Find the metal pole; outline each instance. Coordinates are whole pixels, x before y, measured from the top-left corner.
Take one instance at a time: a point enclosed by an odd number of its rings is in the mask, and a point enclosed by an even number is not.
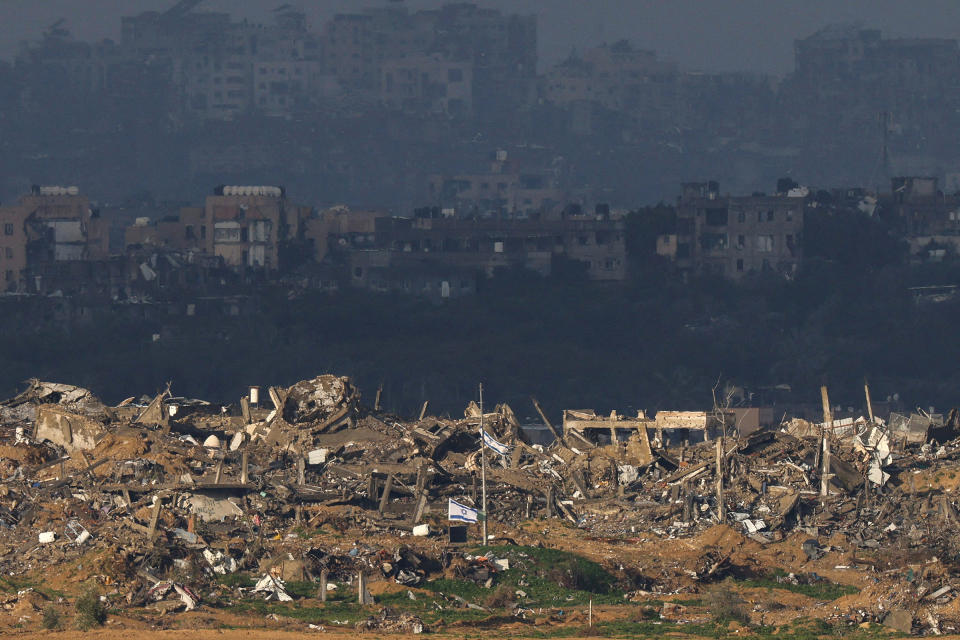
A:
[[[718,505],[718,519],[721,525],[725,522],[726,510],[724,496],[723,468],[724,446],[724,439],[722,435],[716,442],[716,494]]]
[[[480,418],[480,437],[481,451],[482,473],[482,512],[483,516],[482,523],[483,546],[486,546],[488,542],[487,529],[487,499],[485,473],[486,469],[485,454],[484,430],[483,407],[482,383],[479,384],[479,407],[481,415]]]

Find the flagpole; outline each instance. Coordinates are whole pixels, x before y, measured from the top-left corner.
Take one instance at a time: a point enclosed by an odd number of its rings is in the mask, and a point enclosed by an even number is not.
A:
[[[484,439],[483,397],[482,394],[482,382],[479,385],[479,406],[481,415],[480,418],[480,439],[481,451],[482,473],[482,515],[483,513],[482,525],[483,547],[487,546],[488,542],[487,531],[487,518],[486,514],[487,508],[486,481],[486,472],[485,453],[486,445]]]

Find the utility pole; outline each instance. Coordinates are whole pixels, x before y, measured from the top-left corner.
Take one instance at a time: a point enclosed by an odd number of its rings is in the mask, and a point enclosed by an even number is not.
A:
[[[833,431],[833,418],[830,406],[827,387],[824,384],[821,388],[821,396],[823,408],[823,428],[821,432],[821,482],[820,495],[821,493],[821,501],[824,502],[829,493],[829,481],[831,477],[830,470],[831,466],[830,437]]]
[[[722,436],[716,440],[716,494],[718,506],[718,510],[717,514],[719,523],[722,524],[725,522],[726,510],[724,496],[724,492],[723,471],[724,467],[723,463],[724,451],[724,438]]]
[[[482,384],[480,382],[479,387],[480,430],[481,457],[482,469],[482,506],[481,510],[482,518],[481,524],[482,528],[483,546],[487,546],[488,541],[487,528],[487,512],[486,472],[485,451],[486,445],[485,441]]]
[[[824,437],[822,444],[823,451],[822,456],[821,481],[821,487],[820,491],[821,497],[825,500],[829,493],[829,482],[832,476],[830,472],[831,466],[831,453],[829,439]]]

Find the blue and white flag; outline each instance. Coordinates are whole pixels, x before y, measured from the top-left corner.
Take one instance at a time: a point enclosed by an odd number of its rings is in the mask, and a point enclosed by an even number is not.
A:
[[[510,451],[510,447],[497,441],[484,430],[482,430],[483,441],[486,446],[498,453],[502,455],[507,455]]]
[[[459,503],[452,499],[448,499],[448,520],[474,523],[478,522],[479,518],[479,512],[478,510]]]

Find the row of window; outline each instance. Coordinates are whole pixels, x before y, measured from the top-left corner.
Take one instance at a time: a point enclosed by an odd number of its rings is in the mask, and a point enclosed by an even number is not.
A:
[[[705,251],[714,251],[725,250],[729,248],[728,234],[708,233],[703,233],[700,237],[701,248]],[[773,252],[776,245],[776,235],[762,234],[764,235],[750,236],[755,239],[755,249],[760,252]],[[747,248],[747,236],[741,234],[737,236],[736,249],[743,250]],[[795,245],[795,239],[793,234],[788,234],[784,236],[785,246],[792,249]]]
[[[447,237],[435,242],[433,238],[423,238],[419,240],[396,240],[393,244],[393,249],[407,251],[423,249],[427,250],[436,249],[446,251],[480,251],[482,241],[486,247],[487,243],[479,238],[469,237],[465,238]],[[558,235],[550,237],[537,235],[528,237],[509,237],[503,240],[493,240],[494,252],[503,253],[505,248],[512,251],[531,250],[538,250],[543,251],[552,250],[553,246],[564,246],[566,236]],[[623,241],[623,234],[619,232],[598,231],[592,234],[580,234],[576,236],[576,245],[581,246],[602,246]],[[375,238],[371,233],[368,239],[360,236],[354,240],[373,242]]]
[[[612,271],[621,267],[622,261],[619,259],[606,259],[606,260],[594,262],[592,261],[586,261],[588,270],[593,270],[594,268],[607,271]]]
[[[239,224],[234,222],[216,223],[214,230],[214,241],[218,243],[241,242],[269,242],[271,238],[272,223],[270,221],[256,220],[249,225],[241,228]]]
[[[273,68],[273,72],[280,75],[287,75],[287,71],[286,67]],[[302,75],[302,69],[299,67],[293,67],[293,75]],[[260,75],[265,75],[268,73],[268,69],[265,67],[261,67],[259,71]]]
[[[225,79],[219,76],[217,76],[212,78],[212,84],[217,85],[227,84],[232,85],[242,85],[246,83],[245,79],[240,76],[230,76]],[[194,78],[193,85],[205,85],[210,84],[211,80],[205,76]]]
[[[702,210],[701,214],[705,216],[705,224],[708,226],[726,226],[729,221],[728,208],[714,208]],[[777,213],[773,208],[765,211],[759,210],[756,213],[756,220],[758,223],[769,222],[775,222],[777,219]],[[748,216],[746,211],[737,211],[737,223],[746,224]],[[784,220],[788,222],[793,221],[794,210],[790,209],[785,209],[783,213]]]
[[[703,265],[703,271],[710,272],[720,275],[724,275],[726,271],[726,265],[722,263],[715,263],[713,264],[707,264]],[[759,266],[759,271],[768,272],[773,270],[773,265],[768,258],[763,258]],[[782,271],[791,271],[795,272],[797,267],[796,263],[779,263],[778,269]],[[737,259],[735,265],[735,269],[737,273],[744,273],[746,268],[744,259]],[[751,270],[755,269],[751,265]]]

